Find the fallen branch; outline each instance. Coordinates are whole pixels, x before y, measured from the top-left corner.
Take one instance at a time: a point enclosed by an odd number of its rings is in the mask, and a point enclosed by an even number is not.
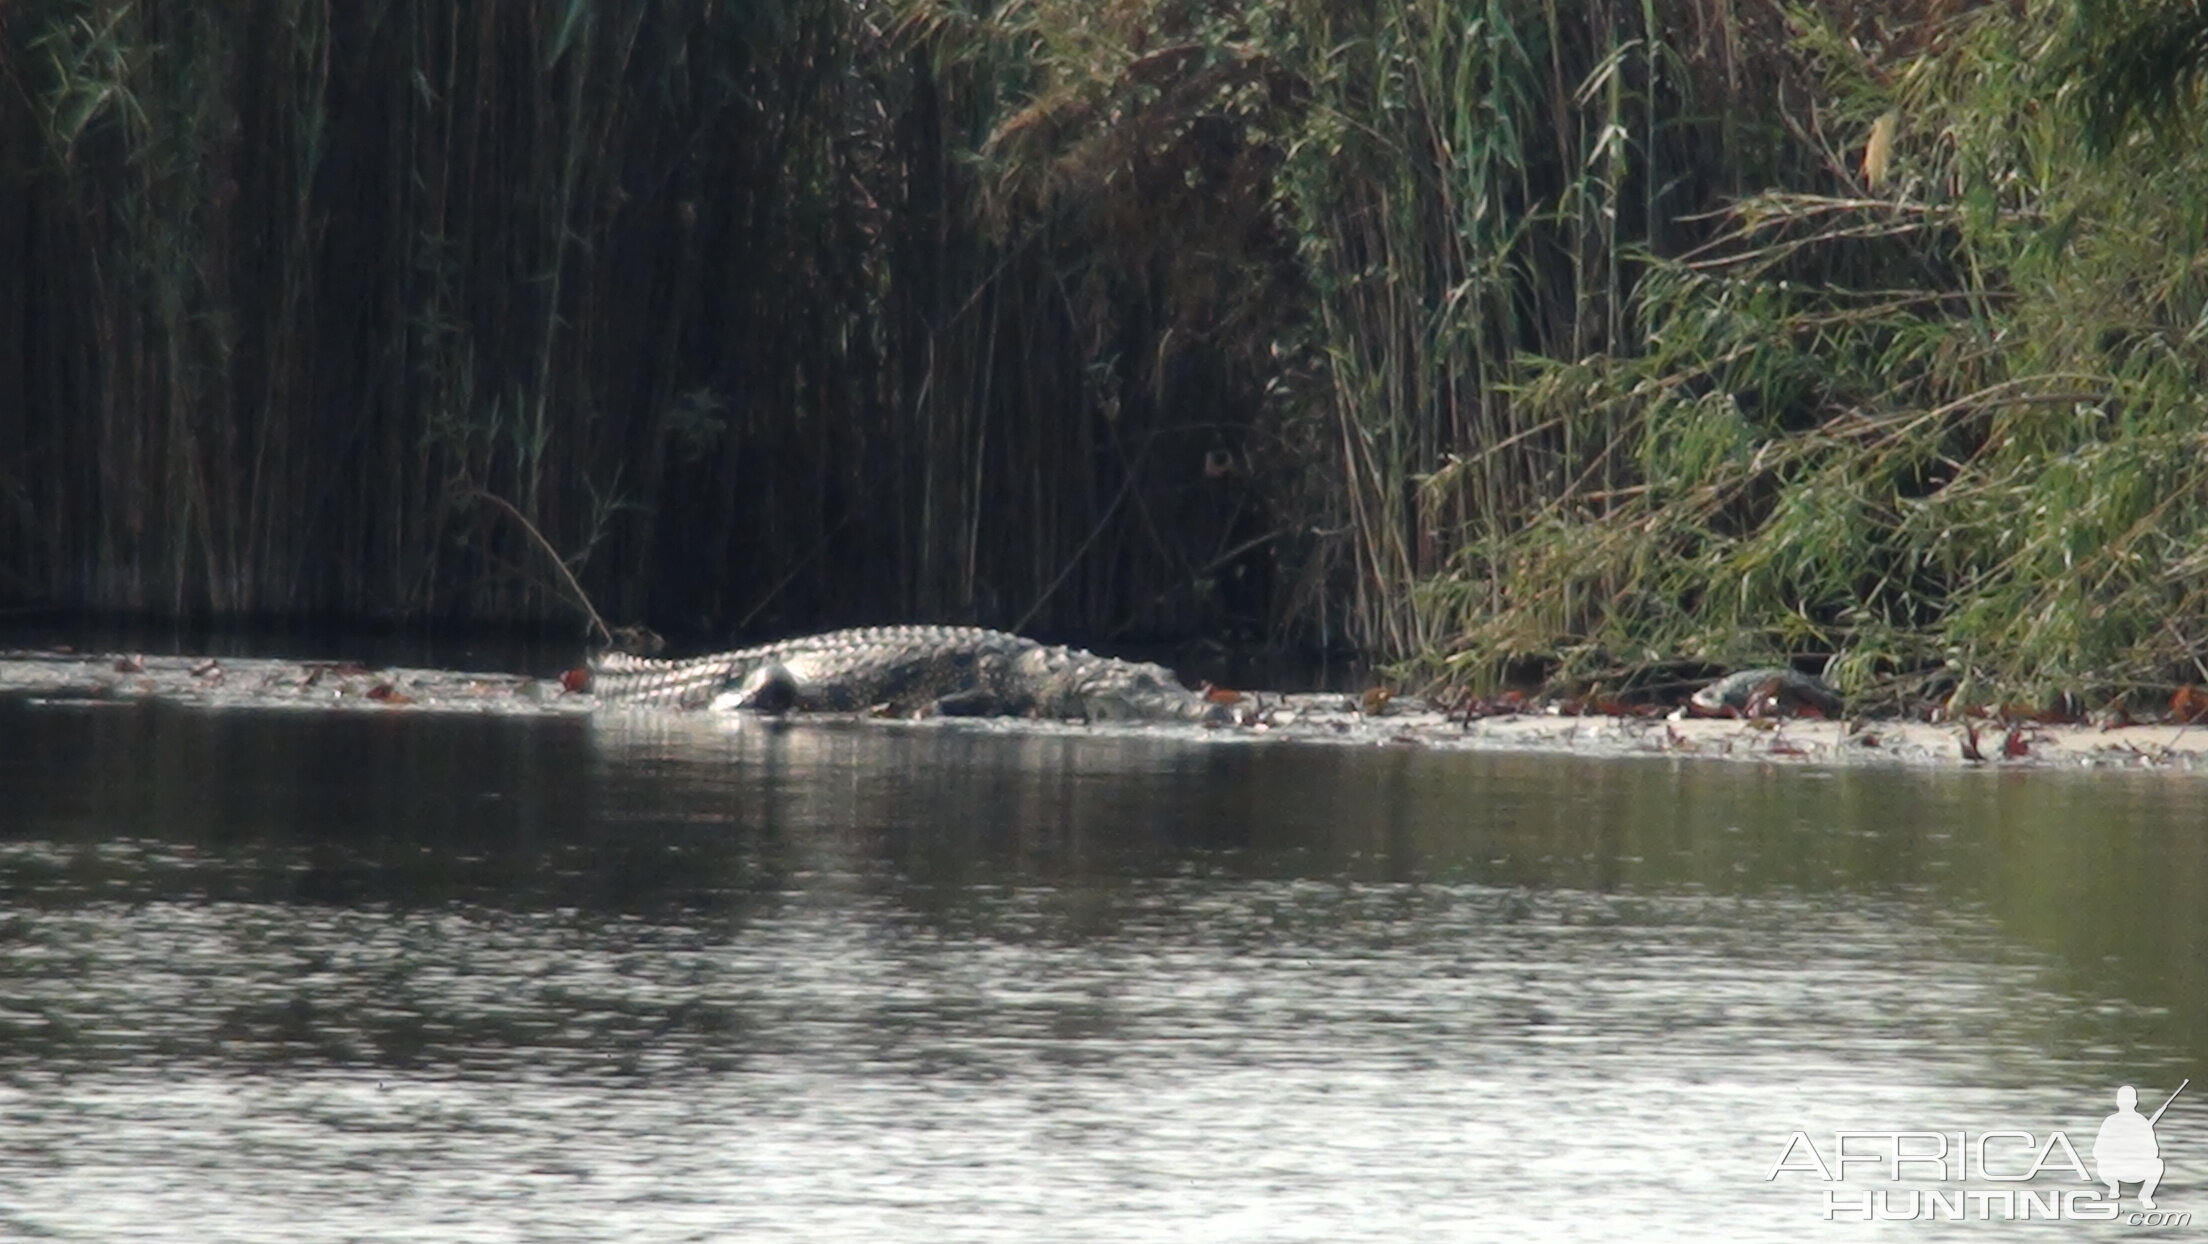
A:
[[[469,486],[465,491],[465,495],[492,503],[512,518],[542,549],[567,583],[575,599],[588,615],[589,622],[603,642],[609,646],[617,645],[614,633],[596,609],[579,581],[546,537],[519,509],[503,498],[477,487]]]

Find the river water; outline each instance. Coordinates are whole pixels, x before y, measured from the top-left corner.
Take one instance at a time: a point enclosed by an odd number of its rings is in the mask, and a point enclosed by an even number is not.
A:
[[[2085,1157],[2120,1084],[2136,1084],[2143,1112],[2208,1067],[2208,789],[2190,775],[1934,772],[1358,748],[1061,727],[715,720],[649,714],[520,718],[0,703],[0,1237],[94,1241],[1347,1240],[1946,1238],[1974,1223],[1855,1221],[1862,1195],[1897,1213],[1927,1189],[2000,1219],[2003,1195],[2092,1191],[2060,1162],[2010,1184],[2061,1133]],[[2208,1216],[2208,1077],[2160,1118],[2161,1211]],[[1796,1131],[1829,1163],[1837,1131],[1943,1133],[1946,1166],[1806,1173]],[[2029,1225],[2128,1240],[2194,1233],[2121,1221]],[[1845,1141],[1859,1155],[1933,1143],[1876,1136]]]

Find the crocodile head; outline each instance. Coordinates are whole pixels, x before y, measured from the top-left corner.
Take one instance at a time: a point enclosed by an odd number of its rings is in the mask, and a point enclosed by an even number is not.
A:
[[[1209,701],[1203,694],[1186,689],[1168,669],[1151,663],[1111,661],[1106,668],[1075,680],[1074,692],[1081,716],[1091,720],[1170,720],[1200,722],[1208,724],[1234,724],[1235,717],[1230,706]]]
[[[1021,658],[1031,685],[1038,688],[1034,706],[1046,716],[1078,717],[1092,721],[1117,720],[1184,721],[1232,725],[1237,719],[1230,706],[1210,702],[1205,696],[1187,689],[1164,666],[1099,657],[1083,652],[1042,648]]]

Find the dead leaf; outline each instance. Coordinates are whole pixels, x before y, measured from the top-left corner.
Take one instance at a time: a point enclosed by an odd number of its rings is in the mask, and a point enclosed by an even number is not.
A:
[[[2208,693],[2194,685],[2188,684],[2178,688],[2171,698],[2170,711],[2173,719],[2186,724],[2195,724],[2208,719]]]
[[[2077,724],[2085,720],[2086,714],[2081,699],[2070,692],[2061,692],[2056,694],[2047,709],[2042,712],[2039,719],[2043,724],[2057,724],[2064,725]]]
[[[1466,695],[1457,702],[1450,711],[1450,715],[1461,723],[1468,724],[1473,720],[1499,716],[1516,715],[1526,711],[1528,704],[1525,692],[1511,688],[1491,698]]]

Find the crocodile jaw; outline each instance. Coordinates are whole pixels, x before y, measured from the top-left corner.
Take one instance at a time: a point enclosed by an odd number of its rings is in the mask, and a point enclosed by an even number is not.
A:
[[[1016,659],[1014,675],[1043,690],[1033,707],[1045,715],[1083,718],[1091,721],[1168,720],[1231,723],[1231,713],[1182,686],[1172,672],[1157,664],[1103,659],[1088,653],[1059,648],[1039,648]]]

